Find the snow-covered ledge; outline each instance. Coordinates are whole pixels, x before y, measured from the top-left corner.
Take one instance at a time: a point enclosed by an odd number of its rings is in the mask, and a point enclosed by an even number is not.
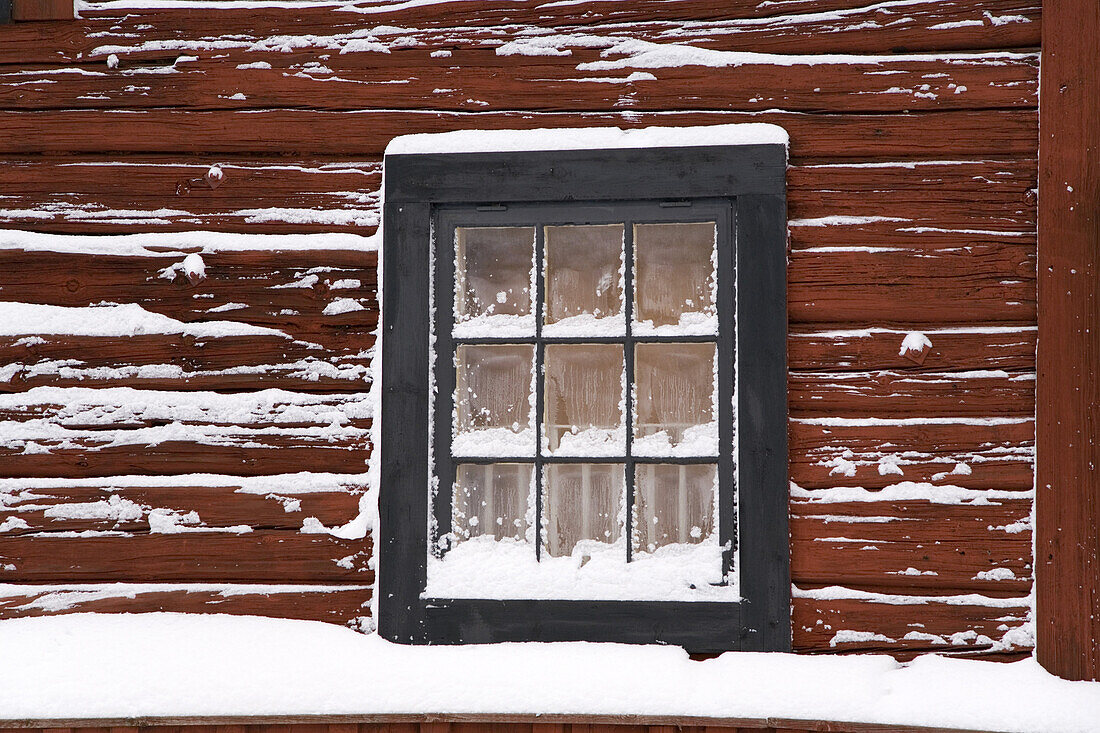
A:
[[[456,153],[487,153],[568,150],[586,150],[774,144],[789,145],[789,136],[782,127],[764,122],[686,127],[653,127],[630,129],[611,127],[515,130],[458,130],[440,133],[406,135],[394,138],[386,148],[385,155]]]
[[[429,714],[525,716],[544,714],[585,716],[618,715],[657,720],[689,718],[817,720],[1028,733],[1095,733],[1100,716],[1100,682],[1069,682],[1045,673],[1033,659],[1002,663],[924,656],[904,664],[880,655],[831,657],[732,652],[708,661],[691,661],[680,648],[576,643],[439,647],[398,645],[327,623],[262,618],[159,613],[136,615],[81,614],[0,621],[0,726],[47,725],[47,721],[144,719],[142,725],[155,724],[154,718],[285,716],[291,719],[322,715],[371,716]]]

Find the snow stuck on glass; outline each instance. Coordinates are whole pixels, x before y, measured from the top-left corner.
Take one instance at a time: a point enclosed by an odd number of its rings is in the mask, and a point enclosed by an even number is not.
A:
[[[535,335],[535,317],[532,305],[535,290],[534,269],[535,228],[531,226],[514,227],[456,227],[454,238],[454,263],[455,269],[453,338],[529,338]]]
[[[637,336],[693,336],[718,334],[717,224],[713,221],[640,224],[634,226],[634,268],[635,286],[632,331]]]
[[[434,557],[428,559],[426,598],[695,601],[739,601],[736,579],[722,578],[722,548],[714,537],[695,544],[677,544],[661,547],[652,553],[636,553],[628,564],[623,543],[604,543],[592,540],[578,542],[571,554],[559,558],[545,554],[537,561],[533,546],[527,542],[481,536],[458,544],[442,560]]]
[[[620,223],[594,225],[565,225],[544,227],[545,254],[542,276],[546,292],[542,316],[543,320],[542,335],[549,337],[610,337],[625,336],[626,328],[623,295],[625,291],[625,226]]]
[[[636,466],[634,504],[630,511],[632,552],[629,559],[625,539],[626,505],[625,464],[554,464],[544,467],[539,558],[536,554],[536,486],[531,464],[500,463],[458,466],[452,508],[452,532],[443,544],[450,549],[441,557],[429,556],[427,597],[482,598],[545,598],[627,600],[737,600],[736,575],[724,575],[723,549],[717,541],[717,473],[715,464],[644,464]]]
[[[473,344],[457,346],[455,353],[456,380],[451,453],[457,457],[483,457],[533,456],[535,451],[535,420],[534,347],[528,344]]]

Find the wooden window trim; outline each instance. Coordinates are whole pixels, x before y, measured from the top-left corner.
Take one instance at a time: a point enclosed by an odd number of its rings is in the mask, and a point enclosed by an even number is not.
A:
[[[1035,556],[1037,658],[1052,673],[1071,679],[1100,679],[1100,376],[1100,176],[1100,69],[1088,60],[1100,56],[1100,5],[1094,0],[1061,0],[1043,5],[1040,119],[1038,225],[1038,342],[1037,365]]]
[[[381,481],[378,563],[379,630],[387,639],[407,643],[468,643],[519,640],[591,640],[674,643],[699,652],[739,649],[788,651],[791,645],[787,463],[785,146],[768,145],[510,153],[406,154],[386,156],[384,205]],[[752,518],[740,528],[742,601],[738,603],[425,599],[428,521],[429,349],[429,278],[432,225],[443,208],[459,205],[540,203],[559,204],[579,198],[604,203],[717,199],[736,205],[736,241],[762,243],[762,247],[735,247],[738,341],[750,344],[754,358],[739,363],[738,423],[741,516]]]

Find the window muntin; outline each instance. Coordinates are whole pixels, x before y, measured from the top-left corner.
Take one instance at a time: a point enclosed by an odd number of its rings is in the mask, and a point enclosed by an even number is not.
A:
[[[699,201],[670,210],[656,205],[625,204],[615,207],[532,205],[490,212],[467,208],[450,210],[438,217],[436,264],[444,264],[442,284],[453,267],[455,311],[447,313],[448,297],[436,295],[437,371],[448,369],[447,353],[453,352],[454,380],[440,373],[436,410],[454,413],[452,445],[436,445],[431,554],[425,597],[494,598],[581,598],[651,600],[735,600],[739,597],[733,563],[735,471],[718,471],[723,423],[726,456],[732,456],[732,389],[733,373],[732,304],[719,308],[719,260],[723,242],[730,259],[732,226],[729,205]],[[515,362],[500,387],[488,384],[496,377],[470,374],[485,348],[500,350]],[[531,481],[525,493],[511,477],[491,496],[487,487],[503,465],[509,477],[529,465]],[[470,261],[462,259],[479,246],[492,254]],[[524,350],[534,350],[534,379],[529,372]],[[502,277],[491,272],[493,255],[506,271]],[[532,417],[540,451],[533,455]],[[483,305],[491,299],[509,307],[503,310]],[[521,253],[499,251],[503,241]],[[524,284],[535,298],[522,301]],[[719,391],[729,393],[721,410]],[[517,265],[531,260],[529,273]],[[524,322],[530,311],[542,317]],[[516,582],[520,567],[527,582]]]

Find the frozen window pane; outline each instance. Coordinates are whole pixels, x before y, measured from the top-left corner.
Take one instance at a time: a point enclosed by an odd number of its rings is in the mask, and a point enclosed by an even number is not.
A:
[[[620,224],[584,226],[550,226],[545,228],[545,266],[546,276],[545,335],[620,335],[625,333],[622,302],[623,241],[624,226]]]
[[[714,343],[638,343],[635,349],[635,391],[634,454],[641,456],[709,456],[717,454],[718,440],[716,376],[717,372],[716,347]]]
[[[620,344],[552,344],[545,347],[544,429],[543,450],[562,455],[593,456],[623,455],[625,451],[625,430],[623,416],[624,351]]]
[[[508,538],[522,541],[527,537],[529,497],[532,493],[533,467],[529,464],[502,463],[479,465],[464,464],[457,466],[452,507],[452,530],[458,542],[480,536],[488,536],[498,540]]]
[[[455,431],[451,449],[454,455],[476,456],[533,456],[535,447],[533,399],[534,346],[526,344],[488,344],[484,345],[460,345],[456,348]]]
[[[486,335],[517,335],[533,333],[534,325],[532,310],[532,281],[535,233],[534,227],[458,227],[455,236],[455,312],[456,334],[465,336]],[[509,334],[500,333],[502,328],[511,329]]]
[[[584,550],[584,541],[604,543],[613,543],[619,540],[624,519],[622,509],[625,490],[625,467],[621,464],[549,464],[544,469],[544,528],[546,549],[551,556],[566,556],[574,554],[575,549]]]
[[[636,480],[634,522],[634,548],[640,552],[652,552],[665,545],[699,543],[711,535],[714,530],[715,503],[717,476],[716,465],[710,464],[674,465],[664,464],[637,464],[635,470]]]
[[[634,228],[635,275],[635,292],[634,318],[636,333],[678,333],[709,334],[717,332],[716,291],[716,227],[714,222],[692,223],[637,224]]]

